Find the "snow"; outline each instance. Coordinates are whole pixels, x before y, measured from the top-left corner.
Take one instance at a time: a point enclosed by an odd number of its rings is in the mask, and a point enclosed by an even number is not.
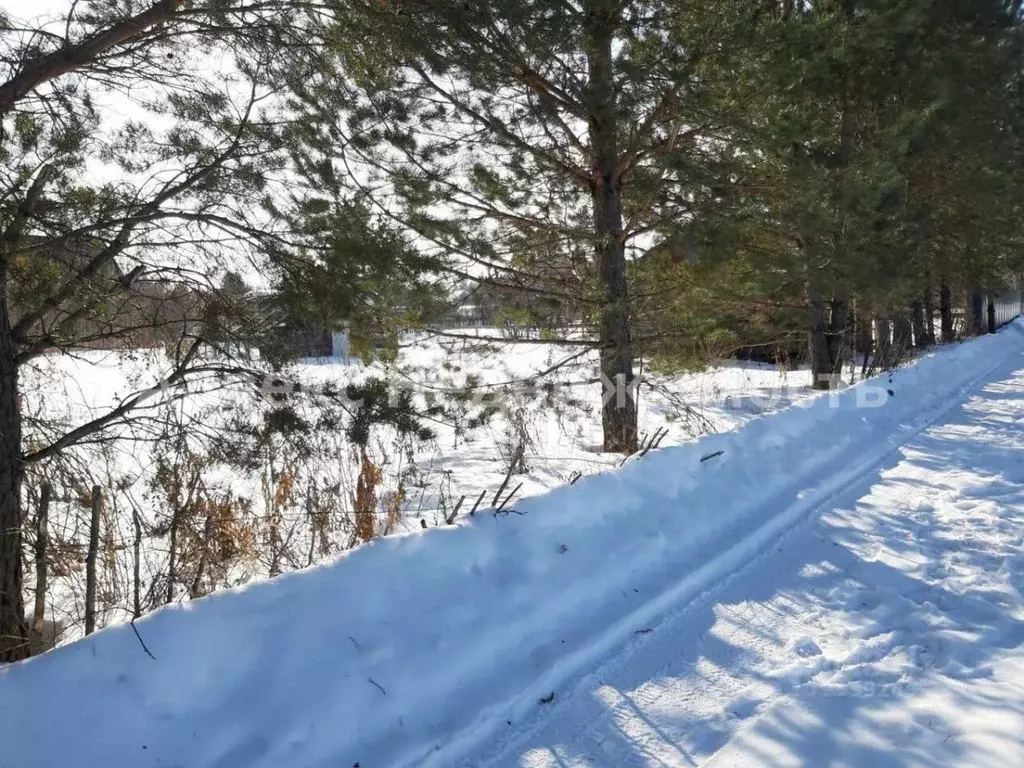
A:
[[[557,706],[519,725],[515,734],[490,750],[482,750],[464,765],[587,766],[707,765],[717,768],[762,768],[766,766],[1024,766],[1024,651],[1024,434],[1024,359],[1014,353],[982,389],[923,429],[909,422],[910,440],[898,437],[885,455],[848,487],[815,506],[812,514],[706,593],[646,626],[652,630],[576,678]]]
[[[457,526],[375,541],[323,566],[158,611],[135,624],[153,660],[128,626],[114,627],[0,673],[0,766],[105,765],[210,767],[702,765],[1021,765],[1024,574],[1024,325],[1019,321],[999,334],[942,350],[901,371],[752,420],[734,431],[656,451],[625,466],[525,500],[510,515],[479,514]]]
[[[488,423],[456,432],[448,420],[425,422],[437,431],[437,439],[409,446],[387,428],[375,429],[368,454],[385,472],[378,499],[404,497],[397,531],[418,533],[423,525],[442,526],[461,496],[466,498],[459,515],[465,517],[483,492],[486,508],[504,479],[517,440],[527,437],[526,473],[513,476],[505,492],[516,489],[514,503],[566,484],[576,474],[587,475],[615,468],[623,457],[600,453],[599,387],[592,384],[559,386],[550,398],[531,394],[521,382],[581,351],[531,342],[510,347],[409,335],[394,364],[331,359],[302,361],[283,374],[285,382],[299,382],[307,392],[328,383],[343,392],[346,385],[373,376],[414,391],[422,408],[428,395],[463,389],[472,375],[485,402],[467,405],[470,416],[492,401],[504,407]],[[156,480],[154,449],[161,434],[158,420],[117,427],[115,442],[81,445],[67,453],[89,476],[60,484],[50,509],[51,537],[70,552],[86,547],[90,510],[77,502],[79,489],[98,485],[106,491],[111,525],[101,533],[110,565],[100,575],[99,626],[125,621],[131,616],[134,531],[131,511],[139,510],[143,532],[141,591],[149,600],[167,572],[169,503]],[[679,445],[702,433],[727,431],[759,415],[811,397],[807,370],[786,371],[767,366],[735,363],[700,372],[672,375],[646,374],[640,397],[640,425],[642,438],[664,429],[663,446]],[[351,510],[360,456],[341,430],[319,430],[309,447],[311,454],[296,462],[296,488],[333,489],[327,552],[312,545],[306,491],[301,489],[286,507],[270,510],[265,492],[266,466],[250,472],[236,464],[210,463],[203,480],[209,495],[239,499],[238,521],[260,537],[272,512],[279,515],[294,556],[285,562],[327,561],[352,544]],[[40,357],[24,374],[26,416],[32,424],[62,424],[68,429],[96,417],[132,394],[152,387],[170,367],[161,349],[132,351],[93,351]],[[254,402],[255,389],[213,376],[192,384],[187,400],[173,407],[176,418],[206,426],[205,433],[232,429],[231,417],[240,411],[258,419],[266,402]],[[82,637],[84,609],[83,570],[70,568],[50,579],[49,614],[61,624],[61,643]],[[270,576],[270,556],[230,562],[217,586],[234,586]],[[553,377],[555,382],[596,376],[596,354],[589,353]],[[318,412],[307,400],[298,401],[300,412],[315,423]],[[467,329],[466,334],[502,338],[500,329]],[[154,396],[146,415],[167,416]],[[202,456],[208,449],[195,434],[192,449]],[[177,588],[177,599],[188,599],[190,581]],[[294,457],[278,444],[278,463]],[[42,476],[27,479],[30,488],[37,488]]]

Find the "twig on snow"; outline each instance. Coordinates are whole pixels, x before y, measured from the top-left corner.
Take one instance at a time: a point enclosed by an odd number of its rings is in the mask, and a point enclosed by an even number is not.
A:
[[[140,644],[145,652],[149,657],[155,661],[156,657],[152,653],[146,645],[135,624],[134,619],[129,622]]]

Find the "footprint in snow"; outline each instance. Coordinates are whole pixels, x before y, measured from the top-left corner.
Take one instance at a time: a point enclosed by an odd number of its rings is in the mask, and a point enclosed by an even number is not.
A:
[[[741,697],[729,705],[728,710],[729,714],[740,720],[749,718],[763,702],[762,700],[754,697]]]
[[[806,637],[798,640],[794,644],[794,651],[801,657],[807,658],[821,655],[822,651],[819,645],[811,638]]]

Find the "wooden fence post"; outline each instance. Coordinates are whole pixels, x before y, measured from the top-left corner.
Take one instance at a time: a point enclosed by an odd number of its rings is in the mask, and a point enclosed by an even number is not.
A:
[[[85,634],[89,635],[95,631],[95,609],[97,582],[96,568],[98,552],[101,502],[102,503],[100,486],[92,486],[90,537],[86,565],[86,594],[85,617]]]

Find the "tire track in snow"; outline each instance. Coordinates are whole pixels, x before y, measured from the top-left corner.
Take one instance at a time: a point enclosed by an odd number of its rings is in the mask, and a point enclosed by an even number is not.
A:
[[[899,672],[881,676],[877,666],[906,649],[906,637],[914,632],[914,622],[928,619],[911,611],[906,626],[860,638],[859,647],[844,660],[829,659],[815,643],[796,633],[786,641],[790,664],[760,672],[762,679],[737,680],[731,671],[752,659],[778,657],[778,638],[771,635],[773,613],[786,612],[785,603],[749,606],[746,615],[734,615],[731,622],[744,628],[743,649],[731,668],[711,663],[707,652],[716,638],[693,635],[692,625],[704,626],[720,602],[727,603],[731,593],[743,593],[746,577],[779,557],[805,561],[807,552],[786,553],[786,543],[803,537],[829,503],[863,485],[865,477],[876,471],[902,448],[951,413],[960,410],[975,391],[997,371],[1008,373],[1020,359],[1014,352],[1009,363],[1000,360],[961,391],[961,396],[923,416],[890,443],[866,454],[853,471],[839,472],[841,480],[817,491],[812,503],[805,501],[775,517],[765,528],[787,517],[789,525],[768,535],[769,547],[747,561],[741,569],[723,573],[712,586],[666,614],[650,633],[642,635],[572,680],[558,700],[500,740],[487,756],[465,760],[462,766],[629,765],[695,765],[719,748],[740,724],[779,697],[796,692],[813,682],[823,691],[864,681],[882,680],[896,692],[907,682]],[[876,611],[892,610],[886,601],[893,596],[861,590],[845,595],[839,603],[824,596],[814,612],[805,613],[803,631],[822,633],[829,614],[855,600]],[[638,658],[663,659],[668,661],[646,672],[648,683],[639,680],[630,694],[603,681],[624,677]],[[695,719],[676,732],[642,714],[672,709],[693,712]],[[560,746],[543,744],[551,721],[567,710],[575,712],[573,730],[557,734]],[[918,667],[934,668],[942,649],[925,646],[908,650]],[[728,561],[748,539],[714,562]],[[874,629],[886,624],[884,614],[871,618]],[[822,554],[834,548],[834,542],[818,541]],[[873,631],[863,627],[846,630],[850,642],[858,632]],[[764,538],[764,527],[750,538]],[[672,685],[653,683],[670,677]]]

